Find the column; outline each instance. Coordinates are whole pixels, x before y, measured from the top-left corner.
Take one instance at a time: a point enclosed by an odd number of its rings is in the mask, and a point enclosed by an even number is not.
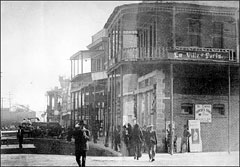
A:
[[[171,111],[170,116],[170,121],[171,127],[170,131],[171,135],[171,155],[173,155],[173,65],[171,62],[170,67],[170,113]]]

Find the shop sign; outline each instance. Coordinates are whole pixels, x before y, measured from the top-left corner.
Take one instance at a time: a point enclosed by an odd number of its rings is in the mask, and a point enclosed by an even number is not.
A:
[[[200,121],[198,120],[188,120],[189,132],[190,130],[191,135],[189,139],[190,152],[201,152],[202,150],[202,143],[201,136],[200,125]]]
[[[196,104],[195,107],[195,120],[200,120],[200,122],[211,122],[212,120],[212,105],[210,104]]]
[[[214,52],[198,51],[177,51],[175,52],[174,53],[174,58],[177,59],[200,60],[214,60],[229,61],[229,53],[227,52]]]

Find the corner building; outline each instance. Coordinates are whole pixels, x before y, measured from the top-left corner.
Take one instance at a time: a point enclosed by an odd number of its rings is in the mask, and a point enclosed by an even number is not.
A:
[[[200,121],[201,130],[202,148],[203,152],[235,150],[239,149],[239,46],[238,39],[239,11],[235,8],[208,6],[184,3],[140,3],[138,4],[129,4],[116,7],[108,19],[104,27],[108,31],[109,43],[108,67],[107,72],[109,82],[110,100],[109,106],[111,111],[111,132],[119,125],[139,123],[141,127],[145,125],[153,124],[156,130],[158,139],[157,152],[166,152],[166,123],[169,122],[175,124],[174,133],[177,137],[181,137],[183,132],[183,125],[188,124],[188,120],[195,120],[197,105],[206,105],[210,106],[210,116],[207,121]]]

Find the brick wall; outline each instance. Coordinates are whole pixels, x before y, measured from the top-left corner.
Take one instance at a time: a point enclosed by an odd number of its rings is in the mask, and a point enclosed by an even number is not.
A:
[[[156,93],[157,107],[157,111],[156,128],[157,135],[158,145],[158,151],[160,152],[164,152],[165,150],[165,139],[164,141],[165,135],[165,116],[164,111],[166,107],[164,101],[166,100],[166,96],[164,91],[165,89],[165,84],[164,82],[165,78],[165,74],[162,69],[160,72],[159,70],[156,76],[157,86]]]
[[[187,124],[188,120],[195,120],[194,111],[192,115],[181,114],[181,103],[204,104],[224,104],[225,108],[225,116],[215,114],[213,113],[211,123],[201,123],[201,133],[203,148],[202,146],[204,152],[219,151],[228,151],[228,93],[224,93],[223,95],[194,95],[188,94],[188,95],[181,93],[181,90],[178,90],[178,93],[174,92],[174,96],[173,107],[174,117],[173,119],[176,124],[175,133],[178,137],[182,137],[183,129],[183,125]],[[239,84],[239,80],[237,77],[237,72],[232,70],[231,79],[231,83],[230,116],[230,147],[232,151],[239,150]],[[164,69],[165,76],[162,82],[165,84],[165,88],[164,92],[166,97],[163,101],[165,108],[164,107],[165,120],[168,121],[170,120],[170,99],[166,99],[170,96],[170,85],[169,68]],[[162,127],[165,127],[165,125],[160,125],[159,123],[158,130],[159,136],[164,137],[165,131]],[[182,88],[178,85],[185,84],[182,82],[174,83],[175,91],[177,91],[175,87]],[[175,77],[179,75],[176,70],[175,72]],[[227,87],[221,87],[221,89],[228,89],[228,85]],[[192,74],[188,74],[188,76],[192,76]],[[162,129],[162,132],[159,130]],[[196,73],[193,74],[196,75]]]
[[[191,19],[199,19],[201,23],[201,47],[213,47],[213,36],[214,38],[213,30],[214,22],[219,22],[223,23],[223,48],[232,49],[236,49],[236,39],[234,38],[235,32],[235,25],[231,22],[234,18],[230,16],[224,16],[204,15],[200,15],[184,13],[181,13],[176,15],[176,36],[177,46],[189,46],[189,37],[188,39],[189,24],[188,20]]]

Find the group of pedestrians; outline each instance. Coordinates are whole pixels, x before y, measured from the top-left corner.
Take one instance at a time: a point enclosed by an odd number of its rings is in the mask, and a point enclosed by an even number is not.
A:
[[[156,132],[153,128],[153,125],[151,124],[142,128],[137,123],[132,127],[130,123],[127,124],[123,126],[122,134],[123,140],[126,146],[128,154],[128,156],[131,156],[133,151],[134,159],[139,160],[139,159],[142,155],[142,151],[147,151],[147,152],[149,156],[149,161],[155,161],[156,150],[157,144],[157,139]],[[86,127],[86,126],[83,121],[81,121],[75,125],[75,129],[74,130],[72,129],[68,131],[67,141],[71,141],[72,137],[75,139],[75,152],[76,162],[78,163],[79,167],[84,167],[86,162],[86,155],[88,148],[89,150],[88,142],[90,139],[90,132]],[[182,151],[186,152],[188,149],[188,139],[191,135],[189,131],[188,130],[187,125],[184,125],[183,139],[181,144],[182,148]],[[121,143],[120,126],[118,126],[115,130],[115,149],[121,149]],[[24,131],[21,125],[19,127],[17,135],[19,142],[19,148],[22,148],[23,136]]]
[[[142,150],[143,152],[145,148],[147,150],[149,157],[149,161],[155,161],[156,148],[157,144],[157,138],[155,130],[153,130],[153,125],[149,125],[149,126],[143,129],[136,123],[132,128],[131,124],[127,123],[129,124],[123,126],[123,134],[124,142],[126,146],[128,153],[128,155],[131,155],[131,150],[133,150],[134,154],[134,159],[139,160],[139,159],[142,155]]]

